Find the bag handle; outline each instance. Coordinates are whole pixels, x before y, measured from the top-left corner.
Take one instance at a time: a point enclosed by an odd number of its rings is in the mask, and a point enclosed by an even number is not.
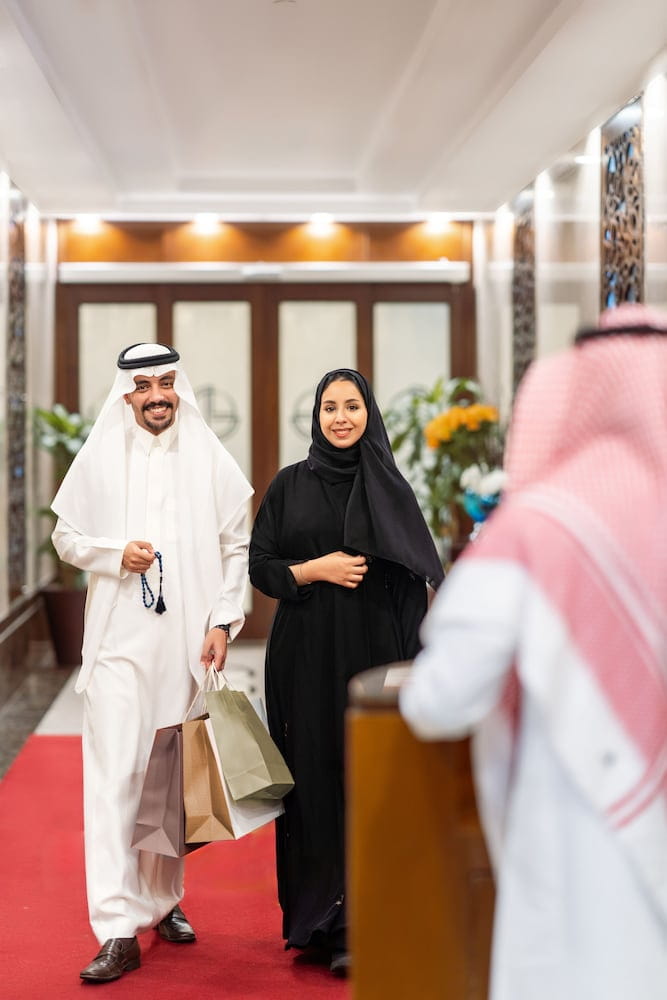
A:
[[[184,717],[183,722],[189,719],[198,700],[203,698],[210,690],[217,690],[215,678],[211,678],[210,674],[217,674],[218,671],[211,669],[206,670],[204,678],[197,688],[192,701]]]
[[[226,675],[225,671],[223,670],[218,671],[211,667],[206,673],[215,675],[210,681],[206,690],[206,691],[211,690],[217,691],[221,690],[223,685],[227,687],[231,690],[237,690],[232,684]],[[204,683],[206,684],[209,678],[207,678]]]

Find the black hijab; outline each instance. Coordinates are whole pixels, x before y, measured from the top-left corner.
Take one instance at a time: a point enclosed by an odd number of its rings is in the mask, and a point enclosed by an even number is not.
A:
[[[352,482],[345,515],[344,534],[344,547],[403,565],[436,588],[442,581],[444,574],[435,546],[411,486],[397,468],[379,408],[367,381],[359,372],[349,369],[336,369],[323,376],[316,391],[312,420],[312,440],[307,459],[309,468],[328,483]],[[323,392],[332,381],[350,381],[358,387],[368,411],[367,426],[360,440],[349,448],[338,448],[327,440],[320,427],[320,409]]]

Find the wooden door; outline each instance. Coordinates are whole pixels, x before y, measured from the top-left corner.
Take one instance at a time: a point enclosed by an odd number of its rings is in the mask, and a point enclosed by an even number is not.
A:
[[[333,367],[350,366],[359,369],[374,385],[381,409],[388,404],[393,393],[418,379],[475,373],[474,299],[471,285],[350,283],[302,284],[258,282],[238,284],[59,284],[57,294],[56,398],[69,407],[94,415],[113,378],[117,354],[124,345],[142,340],[173,344],[179,349],[204,415],[254,486],[253,514],[280,465],[300,459],[307,453],[313,392],[321,374]],[[274,602],[252,591],[243,637],[261,639],[268,633]]]

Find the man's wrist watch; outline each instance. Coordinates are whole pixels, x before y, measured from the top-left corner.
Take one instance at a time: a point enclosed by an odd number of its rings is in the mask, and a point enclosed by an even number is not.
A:
[[[218,628],[224,631],[226,634],[228,641],[231,641],[230,632],[230,624],[219,624],[212,627]]]

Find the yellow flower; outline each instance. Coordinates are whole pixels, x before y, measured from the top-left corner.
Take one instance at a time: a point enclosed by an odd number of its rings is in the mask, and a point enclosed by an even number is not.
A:
[[[453,435],[461,428],[473,432],[479,431],[483,424],[493,424],[498,422],[498,412],[495,407],[484,404],[474,403],[468,406],[453,406],[430,421],[424,429],[424,433],[428,446],[434,449],[441,444],[451,441]]]

